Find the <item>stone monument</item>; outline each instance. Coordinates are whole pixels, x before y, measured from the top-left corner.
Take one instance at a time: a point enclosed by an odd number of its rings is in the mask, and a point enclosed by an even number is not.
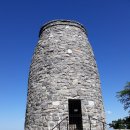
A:
[[[105,117],[103,104],[101,90],[100,85],[100,81],[96,63],[92,49],[90,44],[88,40],[86,29],[79,23],[74,21],[64,20],[56,20],[48,23],[44,25],[41,29],[39,33],[39,40],[34,52],[30,69],[28,84],[28,93],[26,114],[25,125],[25,130],[52,130],[54,127],[54,130],[58,130],[59,128],[54,126],[61,121],[69,115],[68,111],[68,99],[77,99],[81,100],[82,121],[83,129],[86,130],[90,130],[90,126],[92,130],[103,130],[102,122],[105,122]],[[61,126],[61,130],[67,130],[65,122]]]

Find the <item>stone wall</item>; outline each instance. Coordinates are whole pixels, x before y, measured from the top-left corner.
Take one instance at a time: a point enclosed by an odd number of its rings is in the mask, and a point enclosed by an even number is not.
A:
[[[96,63],[93,52],[87,37],[86,31],[82,25],[76,22],[72,21],[65,21],[59,20],[57,21],[53,21],[44,25],[41,29],[39,34],[40,38],[34,52],[30,69],[28,87],[28,93],[27,106],[25,126],[25,130],[45,130],[53,128],[56,124],[68,115],[68,99],[81,99],[82,107],[83,129],[89,130],[88,115],[90,115],[98,119],[103,121],[105,120],[103,104],[99,77]],[[92,122],[92,130],[102,130],[102,124],[94,120]]]

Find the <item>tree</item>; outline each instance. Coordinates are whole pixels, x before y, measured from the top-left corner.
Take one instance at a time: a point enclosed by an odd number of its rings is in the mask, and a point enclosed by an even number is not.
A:
[[[130,116],[128,117],[126,117],[122,119],[120,119],[113,121],[111,122],[113,123],[109,124],[109,126],[115,129],[130,129]]]
[[[124,106],[124,110],[128,110],[127,109],[129,110],[129,114],[130,112],[129,108],[130,110],[130,82],[127,82],[125,86],[124,85],[124,89],[116,93],[118,94],[116,95],[118,99]],[[109,125],[115,129],[130,129],[130,116],[126,117],[125,118],[112,121],[111,125],[110,123]]]
[[[116,93],[118,94],[116,95],[118,99],[124,106],[124,108],[125,110],[130,109],[130,82],[127,82],[125,86],[124,85],[124,89]],[[129,112],[130,114],[130,111]]]

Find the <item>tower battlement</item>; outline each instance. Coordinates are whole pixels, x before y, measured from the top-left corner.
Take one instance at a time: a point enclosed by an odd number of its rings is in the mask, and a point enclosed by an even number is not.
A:
[[[77,27],[81,29],[87,34],[87,32],[83,25],[76,21],[68,20],[53,20],[48,22],[42,26],[39,33],[39,38],[40,36],[44,30],[48,28],[53,26],[62,25],[73,26]]]

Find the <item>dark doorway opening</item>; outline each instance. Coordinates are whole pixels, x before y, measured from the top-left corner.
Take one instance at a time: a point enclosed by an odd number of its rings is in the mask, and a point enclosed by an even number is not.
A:
[[[82,113],[81,104],[81,100],[79,99],[70,99],[68,100],[69,114],[69,125],[71,130],[83,130],[82,123]]]

